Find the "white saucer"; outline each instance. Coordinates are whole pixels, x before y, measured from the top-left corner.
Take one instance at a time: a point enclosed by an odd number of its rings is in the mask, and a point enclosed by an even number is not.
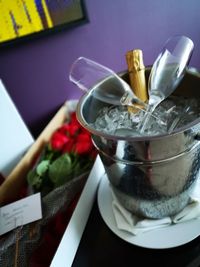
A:
[[[191,241],[200,235],[200,219],[196,219],[178,224],[167,226],[166,227],[143,233],[137,236],[135,236],[127,232],[118,229],[115,220],[112,208],[112,197],[108,179],[105,173],[101,179],[100,184],[98,190],[98,195],[97,197],[100,213],[103,219],[107,225],[117,236],[130,243],[138,246],[146,248],[159,249],[163,249],[176,247],[187,243]]]

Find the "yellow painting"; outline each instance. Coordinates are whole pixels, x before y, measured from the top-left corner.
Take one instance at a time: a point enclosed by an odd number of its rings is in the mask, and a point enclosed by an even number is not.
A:
[[[82,5],[82,1],[78,0],[0,0],[0,43],[12,40],[35,33],[53,29],[58,26],[66,25],[73,22],[83,19],[85,14]]]

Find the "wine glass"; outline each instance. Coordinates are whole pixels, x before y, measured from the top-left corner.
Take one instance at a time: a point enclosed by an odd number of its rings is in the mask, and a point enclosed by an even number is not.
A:
[[[92,93],[95,98],[109,104],[116,105],[122,105],[122,99],[127,102],[123,105],[132,105],[137,104],[141,106],[145,106],[145,103],[138,98],[133,92],[129,85],[113,71],[107,67],[104,66],[92,60],[85,57],[80,57],[76,60],[75,60],[70,69],[69,76],[70,81],[77,85],[80,89],[86,92],[90,92],[93,88]],[[109,78],[109,86],[103,86],[103,83],[107,81]]]
[[[142,134],[148,126],[148,121],[150,116],[157,106],[173,92],[177,87],[182,79],[184,75],[192,53],[194,45],[191,39],[185,36],[180,35],[176,35],[168,39],[163,49],[157,58],[152,67],[150,74],[148,88],[149,95],[149,99],[147,111],[144,117],[139,126],[140,132]]]

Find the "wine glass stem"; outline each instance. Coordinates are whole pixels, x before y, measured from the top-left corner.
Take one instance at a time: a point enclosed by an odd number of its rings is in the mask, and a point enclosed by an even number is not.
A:
[[[156,103],[152,104],[149,104],[147,110],[146,109],[145,114],[139,126],[139,130],[141,134],[143,134],[148,125],[148,122],[151,117],[153,112],[155,109],[157,105]]]

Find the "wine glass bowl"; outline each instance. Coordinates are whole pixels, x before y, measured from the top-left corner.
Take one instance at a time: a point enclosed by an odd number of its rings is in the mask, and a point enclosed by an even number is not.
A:
[[[100,64],[90,59],[83,57],[79,57],[72,65],[69,73],[69,77],[70,81],[77,85],[80,89],[86,92],[91,92],[95,98],[100,100],[106,103],[114,105],[122,105],[121,100],[125,95],[132,99],[132,102],[127,103],[134,106],[134,102],[141,105],[145,105],[133,92],[128,83],[127,83],[112,70],[107,67]],[[109,88],[104,86],[106,80],[109,80],[109,84],[110,84]]]

